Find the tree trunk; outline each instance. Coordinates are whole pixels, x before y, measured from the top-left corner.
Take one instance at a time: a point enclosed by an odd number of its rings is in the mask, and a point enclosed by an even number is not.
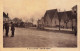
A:
[[[52,26],[52,19],[51,21],[51,28]]]
[[[73,19],[72,21],[72,32],[73,30]]]
[[[67,24],[66,22],[66,27],[68,30]]]
[[[59,22],[59,31],[60,29],[60,20]]]

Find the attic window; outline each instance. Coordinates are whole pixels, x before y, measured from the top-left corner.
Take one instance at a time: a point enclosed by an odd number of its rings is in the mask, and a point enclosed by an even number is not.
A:
[[[73,12],[76,13],[76,11]]]

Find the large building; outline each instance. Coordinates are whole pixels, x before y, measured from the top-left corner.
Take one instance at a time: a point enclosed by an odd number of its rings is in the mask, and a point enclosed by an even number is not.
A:
[[[77,6],[75,6],[72,8],[73,9],[69,11],[65,11],[61,12],[56,9],[48,10],[46,12],[44,16],[40,21],[40,23],[43,18],[44,22],[43,20],[44,24],[44,26],[51,27],[60,27],[58,26],[66,28],[72,28],[72,26],[78,25],[76,23],[78,22],[74,20],[77,20]],[[43,24],[43,23],[42,22],[42,24]]]
[[[52,27],[58,24],[58,18],[57,13],[57,9],[52,9],[54,10],[47,10],[44,16],[44,25],[50,27]]]
[[[70,11],[58,12],[57,9],[52,9],[54,10],[50,10],[46,11],[46,12],[44,16],[44,25],[50,27],[59,27],[59,21],[60,23],[60,27],[69,27],[69,29],[72,25],[70,19],[71,17],[72,19],[72,11]],[[67,25],[68,24],[70,25]]]
[[[9,21],[8,12],[7,15],[4,11],[3,14],[3,22],[5,22]]]

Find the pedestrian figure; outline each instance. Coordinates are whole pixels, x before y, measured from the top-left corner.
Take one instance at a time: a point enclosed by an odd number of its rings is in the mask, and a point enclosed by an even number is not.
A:
[[[5,28],[5,23],[3,23],[3,33]]]
[[[74,30],[75,36],[77,36],[77,27],[75,25]]]
[[[74,31],[74,27],[72,25],[72,31]]]
[[[8,37],[9,28],[9,24],[7,23],[5,23],[4,26],[5,26],[6,36]]]
[[[11,30],[12,34],[11,37],[15,37],[14,36],[15,27],[12,21],[11,23]]]

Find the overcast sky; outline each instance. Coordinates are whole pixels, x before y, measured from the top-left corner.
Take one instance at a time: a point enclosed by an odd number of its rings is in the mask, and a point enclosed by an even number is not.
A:
[[[26,20],[32,17],[36,19],[40,18],[44,15],[46,10],[53,9],[57,9],[55,8],[62,10],[60,11],[67,10],[71,10],[72,7],[77,4],[78,1],[76,0],[5,0],[2,2],[4,3],[3,6],[4,11],[3,9],[4,12],[9,14],[9,16],[11,19],[16,17],[21,18],[25,21]]]

